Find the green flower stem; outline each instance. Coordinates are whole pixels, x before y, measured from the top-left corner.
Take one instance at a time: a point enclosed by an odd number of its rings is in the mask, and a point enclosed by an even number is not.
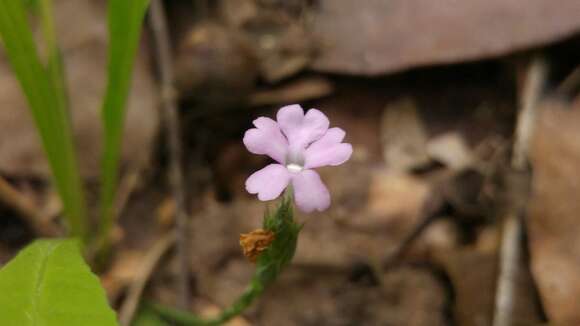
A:
[[[302,226],[296,223],[293,218],[292,201],[292,197],[291,193],[286,193],[278,209],[272,214],[267,213],[264,219],[263,228],[271,231],[275,234],[275,238],[271,245],[259,256],[256,266],[256,270],[250,284],[240,297],[229,307],[222,311],[220,315],[212,319],[204,319],[192,314],[159,305],[153,305],[153,307],[161,316],[178,324],[186,326],[192,325],[199,326],[208,326],[221,325],[246,310],[256,299],[260,297],[268,285],[275,281],[282,271],[291,261],[294,255],[297,243],[298,236]]]
[[[251,284],[238,299],[238,300],[229,307],[221,312],[219,316],[213,319],[204,319],[193,314],[166,307],[159,305],[153,305],[153,308],[162,316],[180,325],[211,326],[216,326],[221,325],[231,319],[240,314],[248,308],[254,300],[258,298],[262,294],[264,289],[263,285],[253,280]]]

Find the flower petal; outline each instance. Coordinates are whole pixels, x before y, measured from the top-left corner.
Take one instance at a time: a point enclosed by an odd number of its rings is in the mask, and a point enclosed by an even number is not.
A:
[[[311,143],[321,138],[326,132],[329,126],[329,120],[321,111],[314,109],[309,109],[305,115],[301,105],[290,105],[281,108],[277,114],[277,120],[283,133],[286,135],[291,148],[298,149],[303,149]]]
[[[304,118],[304,112],[301,106],[297,104],[281,107],[277,113],[276,119],[282,130],[286,136],[290,135],[294,129],[298,129],[300,126]]]
[[[306,213],[309,213],[315,210],[322,211],[326,210],[330,205],[330,195],[326,187],[321,180],[319,174],[312,170],[305,170],[297,174],[292,174],[292,180],[294,191],[294,195],[296,203],[300,210]]]
[[[347,161],[352,154],[353,150],[352,145],[347,143],[341,143],[345,136],[345,132],[339,128],[330,128],[323,137],[310,145],[306,150],[304,155],[305,157],[305,168],[310,169],[325,166],[337,166]]]
[[[276,199],[288,185],[291,178],[290,174],[286,168],[279,164],[271,164],[252,174],[246,181],[246,188],[249,193],[254,194],[258,194],[258,200],[265,201]]]
[[[244,136],[243,141],[246,147],[251,153],[263,155],[267,155],[278,162],[284,165],[286,153],[288,148],[288,143],[276,122],[270,118],[260,117],[253,122],[257,128],[254,128],[247,130]]]

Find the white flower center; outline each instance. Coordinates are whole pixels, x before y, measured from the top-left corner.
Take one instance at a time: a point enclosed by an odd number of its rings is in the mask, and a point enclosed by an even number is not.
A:
[[[297,173],[302,171],[303,170],[303,166],[300,165],[295,163],[289,163],[291,164],[287,164],[286,167],[290,172]]]
[[[305,150],[301,149],[293,149],[291,147],[286,156],[286,168],[292,173],[298,173],[304,170],[305,160],[303,151]]]

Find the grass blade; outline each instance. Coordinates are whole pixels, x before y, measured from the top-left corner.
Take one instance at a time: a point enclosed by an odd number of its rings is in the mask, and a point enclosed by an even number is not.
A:
[[[102,160],[101,183],[101,216],[99,232],[97,241],[99,246],[108,246],[110,230],[113,224],[115,214],[113,206],[118,180],[118,167],[120,158],[125,112],[135,56],[139,41],[142,23],[150,0],[109,0],[108,16],[109,32],[109,50],[108,79],[106,92],[102,110],[102,115],[104,131],[104,150]]]
[[[84,193],[75,155],[72,130],[68,111],[62,100],[62,89],[54,84],[47,70],[40,61],[31,30],[28,23],[26,9],[23,1],[5,0],[0,0],[0,33],[7,56],[26,96],[36,127],[38,131],[53,174],[53,178],[63,203],[65,216],[72,235],[86,240],[87,231],[86,222],[86,206]]]
[[[38,13],[39,13],[43,35],[47,56],[47,65],[46,70],[53,86],[55,87],[58,104],[67,110],[69,105],[66,90],[66,83],[64,73],[64,67],[60,49],[57,44],[53,10],[52,0],[37,0]]]

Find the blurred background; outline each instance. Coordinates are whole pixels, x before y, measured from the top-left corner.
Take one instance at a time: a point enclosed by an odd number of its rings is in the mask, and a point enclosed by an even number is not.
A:
[[[191,228],[189,240],[191,310],[208,316],[227,306],[245,289],[255,267],[244,258],[239,247],[239,235],[260,227],[265,204],[245,192],[245,178],[268,163],[268,158],[250,154],[240,141],[256,116],[273,116],[280,106],[296,103],[325,112],[333,125],[344,129],[355,150],[349,163],[320,172],[332,195],[332,207],[323,213],[296,216],[304,225],[294,262],[252,308],[228,325],[580,325],[580,222],[580,9],[579,0],[498,0],[476,1],[442,0],[165,0],[164,5],[172,54],[169,64],[175,76],[187,212]],[[144,298],[171,305],[177,300],[175,288],[180,269],[171,247],[163,256],[151,254],[175,223],[176,204],[167,179],[171,154],[167,145],[168,125],[164,123],[156,46],[148,19],[136,63],[125,130],[121,181],[117,206],[122,213],[115,230],[116,248],[112,263],[100,273],[112,305],[120,308],[140,272],[153,259],[157,268],[148,272]],[[62,208],[49,179],[49,170],[23,96],[5,58],[0,51],[0,266],[37,236],[16,202],[25,201],[42,211],[47,220],[58,217]],[[65,65],[81,171],[90,189],[97,186],[100,146],[100,100],[104,90],[107,49],[106,2],[98,0],[77,1],[55,0],[56,22]]]

